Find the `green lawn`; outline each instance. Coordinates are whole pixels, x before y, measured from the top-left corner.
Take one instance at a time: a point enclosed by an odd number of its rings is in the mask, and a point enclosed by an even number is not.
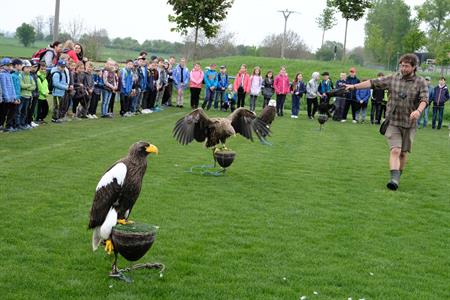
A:
[[[449,299],[449,215],[450,141],[447,131],[420,130],[399,190],[393,193],[385,188],[388,175],[386,141],[379,135],[377,126],[328,122],[320,133],[317,122],[306,120],[303,108],[297,121],[287,117],[279,118],[273,123],[272,147],[249,142],[240,136],[230,139],[227,145],[238,153],[225,177],[206,177],[185,172],[192,166],[211,162],[211,152],[198,143],[185,146],[177,144],[170,134],[175,121],[189,111],[171,108],[159,113],[128,118],[75,121],[62,124],[48,124],[29,131],[10,134],[0,133],[0,207],[4,220],[0,228],[0,289],[3,299],[297,299],[303,296],[313,299]],[[112,259],[101,249],[93,254],[91,247],[91,231],[87,231],[88,215],[97,183],[105,170],[115,161],[126,154],[129,146],[139,140],[147,140],[158,146],[160,155],[150,158],[140,197],[130,217],[135,220],[160,226],[156,242],[141,262],[163,261],[167,268],[163,278],[154,270],[141,270],[131,273],[135,283],[129,284],[108,278]],[[129,264],[121,257],[118,266],[124,267]]]

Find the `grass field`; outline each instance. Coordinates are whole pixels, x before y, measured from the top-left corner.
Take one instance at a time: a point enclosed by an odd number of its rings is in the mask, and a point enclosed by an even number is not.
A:
[[[0,290],[2,299],[296,299],[302,296],[317,299],[449,299],[449,270],[450,174],[450,141],[447,131],[420,130],[399,190],[393,193],[385,188],[388,175],[386,142],[375,126],[329,122],[320,133],[316,121],[305,120],[304,110],[299,119],[279,118],[273,123],[272,147],[250,142],[239,136],[230,140],[227,145],[238,153],[225,177],[206,177],[185,172],[192,166],[211,162],[211,152],[198,143],[181,147],[170,135],[175,121],[189,111],[171,108],[159,113],[120,119],[74,121],[62,124],[49,124],[30,131],[11,134],[0,133],[0,207],[4,220],[0,227]],[[160,226],[156,242],[141,262],[161,261],[168,267],[163,278],[153,269],[132,272],[134,283],[130,284],[107,278],[112,259],[101,250],[93,253],[91,249],[91,232],[87,230],[88,216],[97,182],[108,167],[127,152],[128,146],[139,140],[147,140],[158,146],[160,155],[150,158],[140,197],[131,215],[131,219]],[[130,264],[120,257],[119,267]]]

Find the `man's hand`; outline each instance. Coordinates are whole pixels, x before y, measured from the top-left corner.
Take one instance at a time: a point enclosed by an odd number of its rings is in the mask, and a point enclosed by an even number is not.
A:
[[[355,90],[355,86],[350,84],[344,84],[346,92],[347,91]]]
[[[410,115],[410,119],[412,120],[416,120],[420,118],[421,112],[418,110],[413,111]]]

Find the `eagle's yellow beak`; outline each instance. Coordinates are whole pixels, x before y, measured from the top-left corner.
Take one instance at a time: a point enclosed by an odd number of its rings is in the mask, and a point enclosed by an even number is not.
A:
[[[151,144],[146,148],[146,152],[149,153],[153,153],[158,154],[158,148],[155,146]]]

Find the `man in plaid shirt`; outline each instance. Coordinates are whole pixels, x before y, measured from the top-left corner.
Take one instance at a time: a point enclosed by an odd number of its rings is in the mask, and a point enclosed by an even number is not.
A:
[[[386,115],[389,118],[390,122],[385,134],[390,147],[390,157],[389,162],[391,175],[387,187],[392,190],[397,190],[402,172],[407,162],[407,155],[411,150],[416,131],[417,120],[428,104],[428,87],[424,78],[416,75],[418,60],[417,56],[413,54],[405,54],[399,59],[400,68],[400,72],[390,76],[369,80],[353,85],[346,85],[347,90],[374,88],[389,90],[389,99],[387,104]]]

